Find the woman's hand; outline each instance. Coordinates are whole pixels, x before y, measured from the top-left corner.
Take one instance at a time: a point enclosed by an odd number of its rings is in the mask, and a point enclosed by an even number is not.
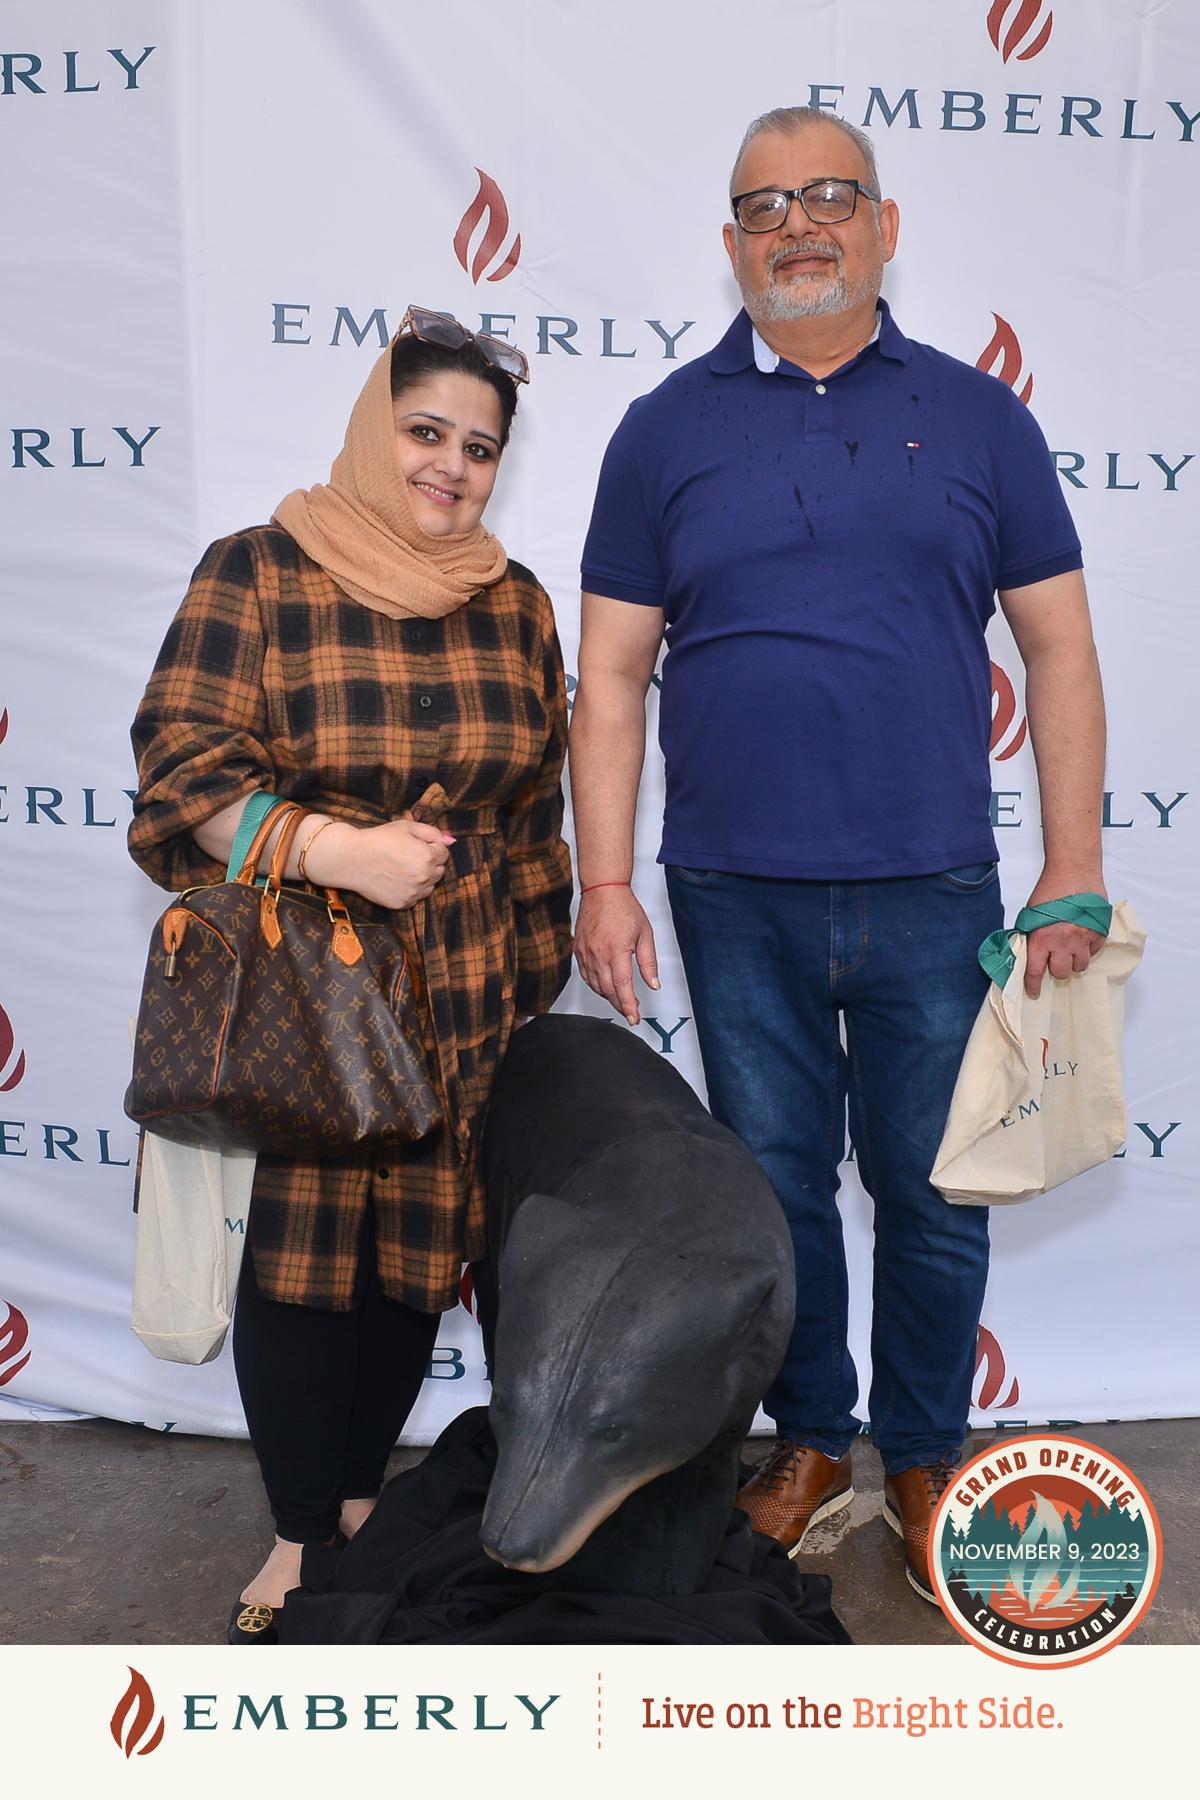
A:
[[[359,828],[337,820],[320,831],[305,859],[305,875],[316,886],[350,890],[367,900],[394,910],[406,910],[428,896],[444,875],[453,836],[434,827],[407,820],[393,820],[379,826]],[[311,832],[306,822],[297,836],[303,838]]]

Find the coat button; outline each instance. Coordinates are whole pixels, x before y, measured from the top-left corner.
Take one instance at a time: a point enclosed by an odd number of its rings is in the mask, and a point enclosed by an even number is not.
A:
[[[391,1174],[389,1168],[380,1168],[375,1171],[376,1179],[383,1180],[387,1180]]]
[[[422,695],[419,700],[419,704],[422,709],[427,709],[431,707],[432,703],[431,697],[427,695]]]
[[[817,383],[814,390],[816,394],[823,395],[827,392],[825,384],[821,383]]]

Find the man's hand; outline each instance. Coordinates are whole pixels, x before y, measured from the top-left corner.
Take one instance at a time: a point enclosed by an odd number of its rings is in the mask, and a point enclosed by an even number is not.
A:
[[[654,990],[660,988],[652,927],[645,912],[627,885],[599,888],[581,897],[573,950],[583,979],[592,990],[608,1000],[631,1026],[640,1023],[640,1013],[633,985],[632,964],[634,958],[644,981]]]
[[[1033,999],[1039,996],[1044,975],[1048,971],[1052,978],[1063,979],[1086,970],[1092,957],[1106,941],[1102,935],[1077,925],[1055,923],[1037,929],[1028,936],[1025,991]],[[1075,893],[1090,892],[1108,898],[1099,874],[1073,879],[1047,875],[1044,871],[1026,903],[1031,907]]]
[[[570,736],[570,770],[579,877],[583,889],[576,928],[575,953],[583,980],[635,1026],[641,1020],[630,967],[634,957],[645,982],[659,988],[652,927],[627,884],[609,885],[621,867],[633,868],[634,818],[645,743],[645,701],[665,627],[663,610],[587,593],[583,597],[579,673]]]

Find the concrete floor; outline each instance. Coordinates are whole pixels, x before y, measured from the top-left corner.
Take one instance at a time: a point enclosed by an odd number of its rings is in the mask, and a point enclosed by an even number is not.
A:
[[[95,1420],[72,1423],[0,1425],[0,1642],[12,1644],[196,1644],[222,1641],[230,1606],[270,1542],[271,1528],[252,1451],[246,1442],[152,1433],[140,1427]],[[901,1545],[880,1518],[881,1470],[873,1450],[856,1451],[854,1503],[808,1539],[798,1566],[833,1576],[835,1605],[856,1643],[953,1643],[958,1637],[938,1610],[917,1598],[903,1576]],[[1200,1641],[1200,1420],[1083,1426],[1079,1434],[1118,1455],[1144,1480],[1160,1515],[1164,1537],[1164,1571],[1158,1594],[1133,1641],[1180,1644]],[[409,1465],[422,1453],[401,1451],[393,1459],[392,1472]],[[761,1439],[747,1449],[752,1460],[766,1449]],[[978,1434],[970,1448],[982,1448],[988,1439]]]

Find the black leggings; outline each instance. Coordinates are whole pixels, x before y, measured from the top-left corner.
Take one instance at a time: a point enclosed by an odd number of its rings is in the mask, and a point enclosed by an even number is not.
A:
[[[386,1299],[379,1285],[372,1250],[367,1246],[353,1309],[344,1313],[264,1299],[255,1278],[251,1248],[246,1245],[233,1324],[233,1356],[242,1403],[279,1536],[298,1543],[322,1543],[334,1537],[342,1500],[374,1497],[380,1490],[388,1457],[416,1399],[430,1360],[441,1317]]]

